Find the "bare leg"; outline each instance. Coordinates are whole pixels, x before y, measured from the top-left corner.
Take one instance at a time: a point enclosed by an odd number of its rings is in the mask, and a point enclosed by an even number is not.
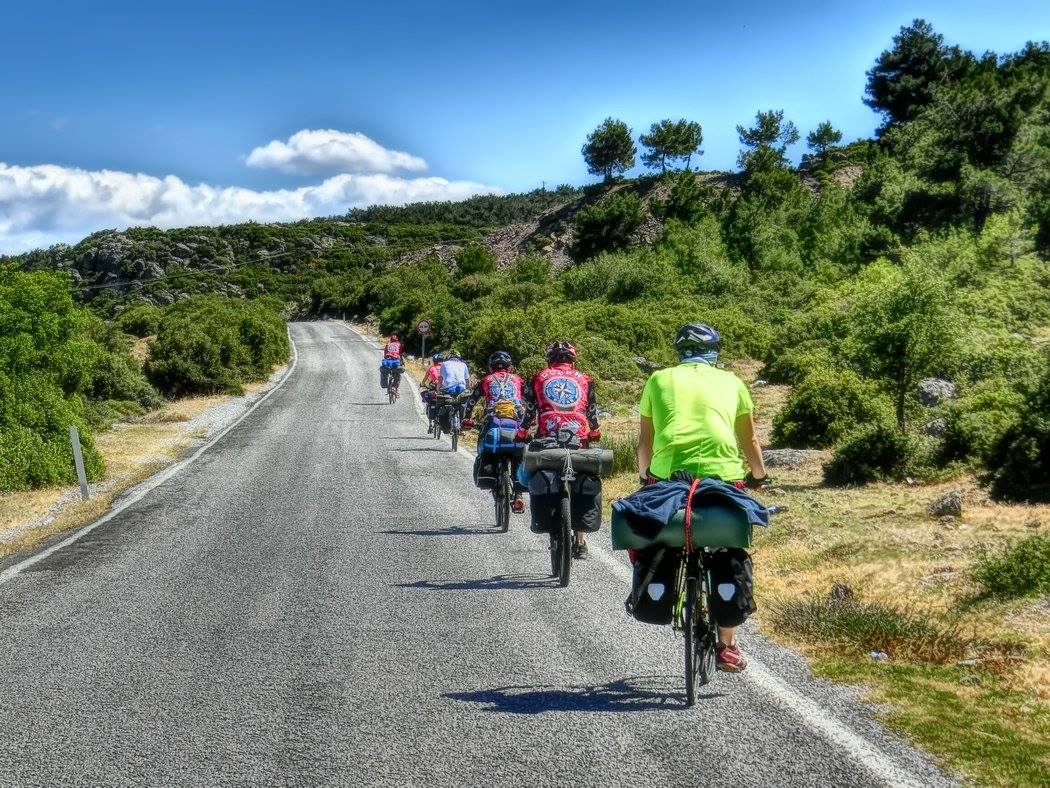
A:
[[[718,633],[719,641],[725,645],[734,645],[736,629],[736,627],[728,628],[718,627]]]

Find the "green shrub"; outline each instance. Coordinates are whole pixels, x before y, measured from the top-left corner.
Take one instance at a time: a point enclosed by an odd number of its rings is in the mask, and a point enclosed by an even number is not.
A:
[[[902,479],[907,474],[915,449],[913,442],[908,436],[886,423],[875,423],[860,428],[848,434],[836,446],[832,456],[823,466],[824,483],[835,486],[860,485],[875,481],[894,481]]]
[[[995,498],[1019,501],[1050,502],[1050,370],[1019,409],[1020,413],[1015,423],[1006,430],[988,457],[988,465],[991,470],[991,493]]]
[[[977,387],[958,400],[949,405],[946,414],[942,460],[972,460],[986,462],[1006,431],[1017,421],[1024,398],[1020,393],[996,381]]]
[[[613,451],[613,473],[637,473],[637,458],[638,436],[636,432],[627,435],[603,436],[600,447]]]
[[[161,320],[162,310],[153,304],[142,302],[131,305],[119,313],[116,320],[122,331],[140,338],[156,334]]]
[[[591,205],[580,209],[573,218],[572,223],[576,236],[574,252],[577,259],[587,259],[601,252],[615,251],[626,247],[632,235],[642,223],[644,216],[640,198],[635,193],[616,192]]]
[[[89,479],[99,478],[104,472],[104,463],[96,449],[85,414],[86,401],[93,387],[108,377],[97,367],[115,353],[91,337],[101,322],[73,302],[67,281],[53,273],[4,270],[0,267],[0,397],[0,491],[32,488],[76,481],[67,429],[76,425],[81,435],[85,464]]]
[[[771,383],[798,385],[812,373],[834,368],[835,362],[833,355],[827,347],[820,345],[807,347],[803,346],[779,353],[763,368],[762,376]]]
[[[772,444],[778,447],[807,448],[823,448],[833,444],[855,427],[874,423],[885,423],[891,418],[891,409],[888,400],[875,385],[848,371],[825,370],[813,372],[794,388],[788,400],[773,421]]]
[[[273,305],[262,301],[227,300],[214,297],[201,297],[188,300],[169,308],[161,322],[156,339],[151,346],[145,369],[147,376],[159,389],[171,395],[242,393],[244,383],[264,378],[269,375],[273,367],[288,358],[289,348],[283,317]]]
[[[989,595],[1007,598],[1014,598],[1050,592],[1050,534],[1033,534],[998,552],[982,556],[971,569],[971,576]]]
[[[482,244],[473,243],[465,246],[457,251],[454,258],[459,276],[494,273],[497,269],[496,262],[492,252]]]

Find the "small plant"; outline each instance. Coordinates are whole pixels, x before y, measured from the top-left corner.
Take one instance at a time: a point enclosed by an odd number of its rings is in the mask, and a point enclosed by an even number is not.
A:
[[[1005,598],[1014,598],[1050,592],[1050,534],[1037,534],[1028,537],[1000,551],[982,556],[971,569],[971,578],[983,588],[988,595]]]
[[[943,620],[926,612],[898,608],[882,603],[859,599],[851,593],[824,595],[814,593],[797,599],[775,601],[770,606],[773,625],[780,630],[860,655],[881,651],[895,661],[949,664],[965,657],[983,645],[974,636],[964,633],[956,622]]]
[[[634,473],[637,469],[637,456],[638,436],[635,432],[627,435],[611,435],[602,439],[601,447],[612,450],[613,454],[613,473]]]

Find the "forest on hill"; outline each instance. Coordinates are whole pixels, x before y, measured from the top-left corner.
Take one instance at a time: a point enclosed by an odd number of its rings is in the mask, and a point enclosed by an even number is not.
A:
[[[104,231],[82,241],[0,261],[0,491],[69,480],[61,455],[69,422],[89,431],[168,395],[235,390],[287,354],[283,318],[303,315],[369,317],[417,342],[413,326],[424,316],[436,326],[435,341],[480,363],[494,348],[506,348],[531,372],[552,337],[576,339],[582,367],[596,374],[602,399],[628,409],[649,368],[673,362],[669,340],[680,323],[702,319],[723,331],[727,357],[760,359],[765,379],[793,385],[772,432],[776,446],[835,448],[824,472],[828,484],[949,475],[961,469],[982,469],[994,495],[1023,500],[1050,500],[1050,45],[1034,42],[1016,53],[979,55],[948,46],[930,26],[919,20],[902,29],[869,70],[865,100],[884,119],[875,138],[845,145],[830,120],[807,133],[808,153],[796,168],[787,155],[802,135],[781,109],[764,110],[739,126],[739,169],[733,173],[695,173],[704,136],[700,121],[659,120],[640,136],[612,117],[583,142],[583,155],[602,183],[440,204],[377,207],[295,224]],[[919,382],[935,377],[945,389],[933,411],[920,400]],[[142,369],[129,356],[133,340],[151,337]],[[639,156],[653,174],[625,180]]]

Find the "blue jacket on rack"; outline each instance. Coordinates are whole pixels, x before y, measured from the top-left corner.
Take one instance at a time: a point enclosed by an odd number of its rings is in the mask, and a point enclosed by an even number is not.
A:
[[[691,483],[683,478],[664,481],[643,487],[630,495],[613,503],[613,509],[626,516],[633,527],[636,523],[646,530],[657,530],[668,522],[685,506]],[[706,478],[700,482],[693,496],[693,506],[722,503],[738,507],[747,517],[751,524],[766,527],[769,523],[769,512],[763,504],[742,490],[718,479]],[[651,523],[638,522],[647,520]]]

